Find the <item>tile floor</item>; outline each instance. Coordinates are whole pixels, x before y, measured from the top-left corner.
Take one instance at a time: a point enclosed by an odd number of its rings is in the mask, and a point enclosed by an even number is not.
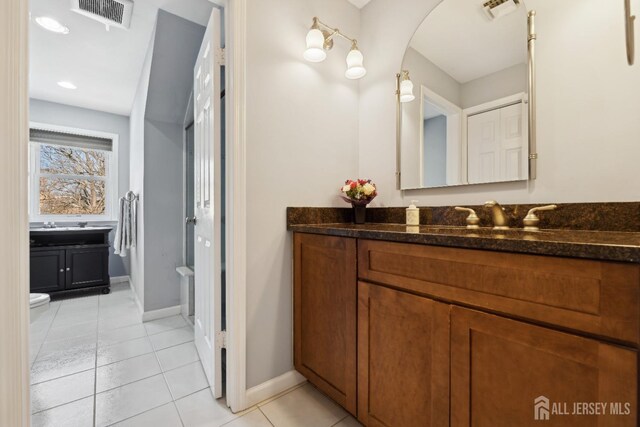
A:
[[[238,414],[231,413],[222,400],[213,400],[193,342],[193,327],[179,315],[142,324],[130,287],[117,284],[109,295],[95,295],[52,302],[48,310],[31,324],[31,342],[32,426],[63,427],[121,426],[136,427],[210,426],[245,427],[350,427],[360,425],[341,408],[307,383]]]

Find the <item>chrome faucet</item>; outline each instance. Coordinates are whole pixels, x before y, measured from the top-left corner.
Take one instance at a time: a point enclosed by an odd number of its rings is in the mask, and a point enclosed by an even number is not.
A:
[[[497,201],[487,201],[484,206],[487,208],[491,208],[491,212],[493,224],[494,225],[493,229],[498,230],[502,230],[509,229],[509,220],[504,210]]]

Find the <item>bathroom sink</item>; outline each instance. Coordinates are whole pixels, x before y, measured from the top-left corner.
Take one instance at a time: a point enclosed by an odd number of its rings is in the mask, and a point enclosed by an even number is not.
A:
[[[74,226],[72,227],[63,227],[47,228],[43,227],[37,228],[31,228],[30,231],[36,231],[40,232],[42,231],[51,232],[70,231],[93,230],[103,230],[110,229],[113,227],[105,226],[88,226],[84,227]]]

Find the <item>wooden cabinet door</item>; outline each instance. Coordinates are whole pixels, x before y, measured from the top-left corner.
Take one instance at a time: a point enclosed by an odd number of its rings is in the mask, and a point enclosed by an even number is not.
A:
[[[356,285],[356,239],[295,233],[294,238],[294,367],[313,384],[350,412],[356,415]]]
[[[30,254],[30,291],[33,293],[42,293],[59,291],[64,290],[65,282],[65,250],[32,250]]]
[[[551,426],[614,427],[637,426],[638,356],[636,351],[550,329],[454,306],[451,315],[451,427],[521,427],[547,425]],[[563,415],[558,412],[573,412],[575,403],[592,403],[605,402],[608,415]],[[612,408],[623,412],[630,411],[628,415],[609,415]],[[549,421],[536,420],[534,415],[544,419],[548,413]]]
[[[358,288],[358,419],[368,427],[416,427],[449,426],[449,306],[426,298],[360,281]]]
[[[108,263],[108,247],[98,247],[66,249],[66,289],[74,289],[109,284]]]

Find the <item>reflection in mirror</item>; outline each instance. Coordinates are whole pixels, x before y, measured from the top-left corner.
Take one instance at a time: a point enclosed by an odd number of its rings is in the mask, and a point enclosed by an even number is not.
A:
[[[511,0],[490,2],[463,0],[444,0],[425,19],[416,31],[406,51],[401,69],[409,71],[416,93],[416,101],[401,103],[400,132],[401,156],[401,185],[403,189],[439,187],[457,185],[524,180],[528,179],[528,158],[529,150],[527,124],[528,74],[527,37],[527,11],[522,1]],[[491,4],[497,4],[500,9],[489,9]]]

